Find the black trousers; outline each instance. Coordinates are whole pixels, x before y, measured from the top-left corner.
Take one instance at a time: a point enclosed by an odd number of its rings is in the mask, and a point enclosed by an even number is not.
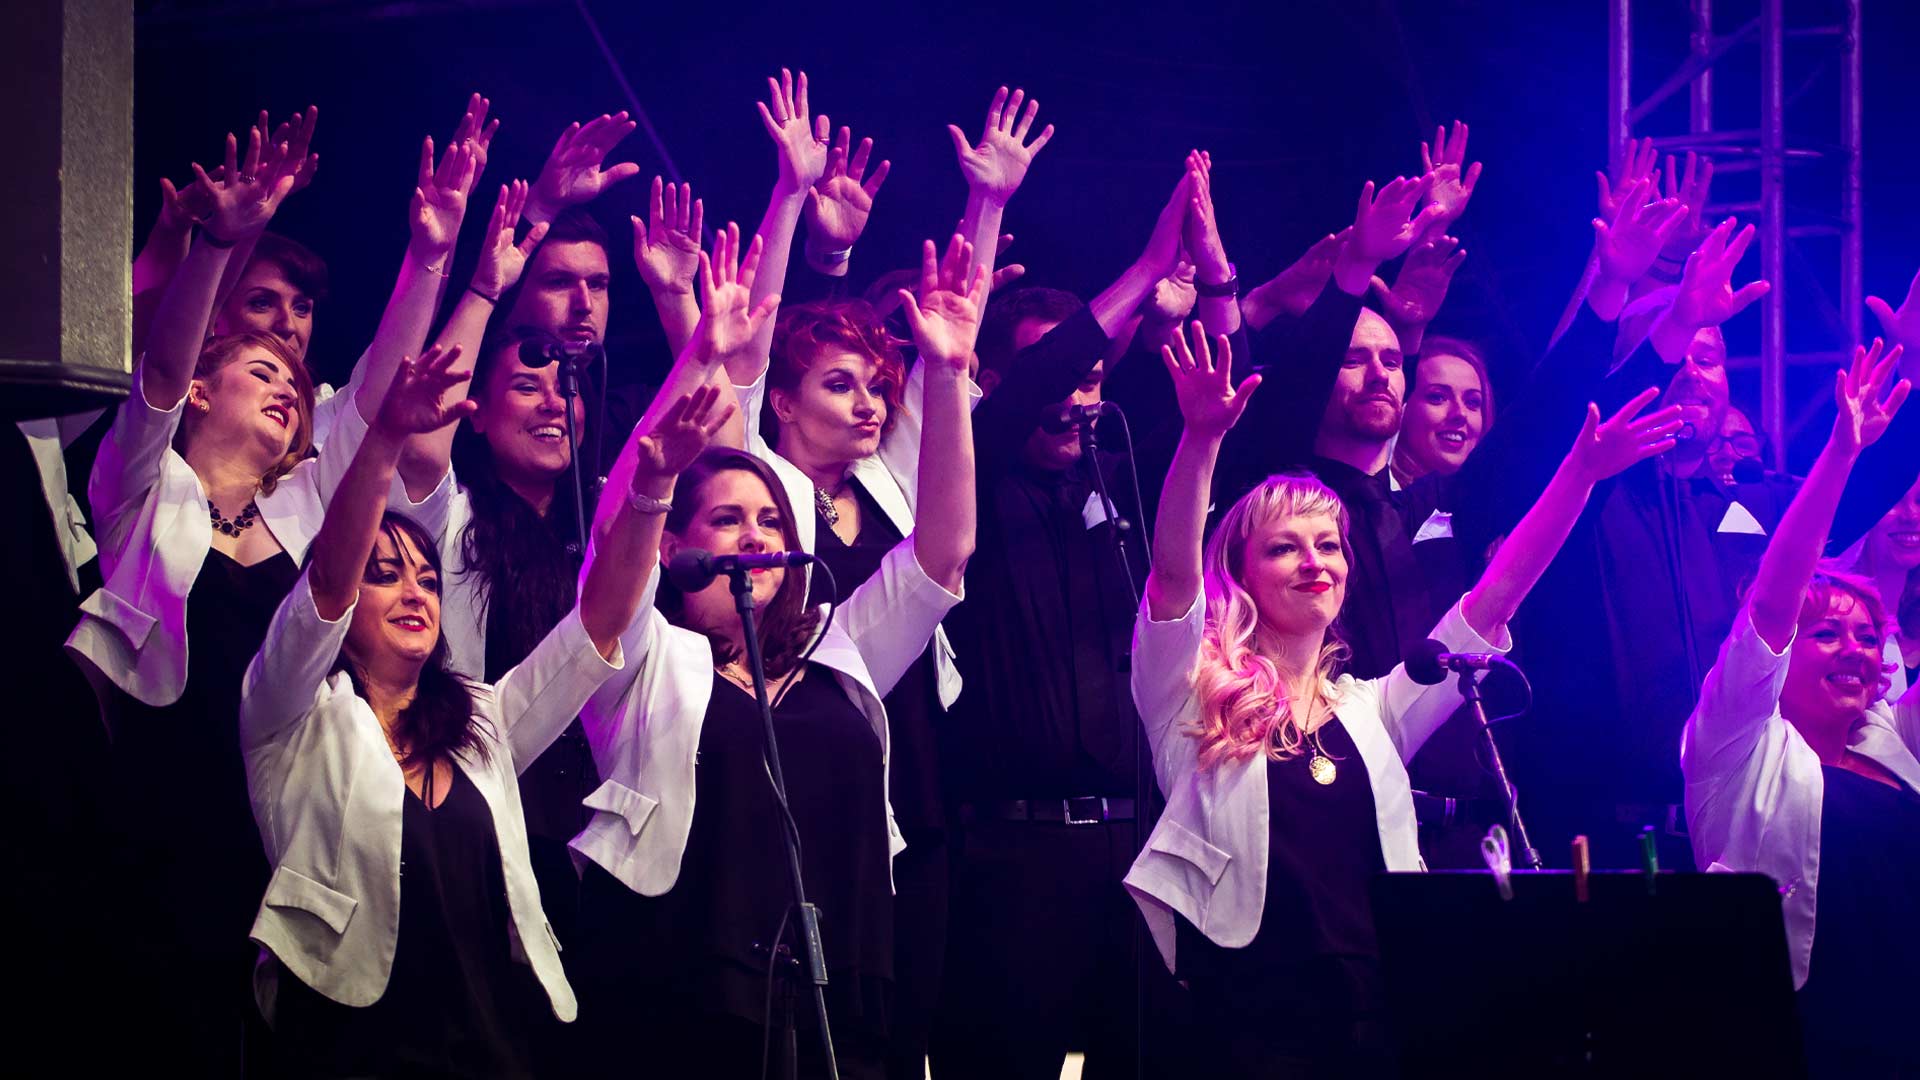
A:
[[[1057,1080],[1067,1052],[1084,1051],[1086,1079],[1190,1075],[1177,1059],[1190,1017],[1185,992],[1174,984],[1143,931],[1136,907],[1120,883],[1138,848],[1133,822],[1081,826],[1030,822],[983,822],[966,828],[956,854],[944,992],[932,1039],[931,1066],[935,1080]],[[1136,991],[1144,981],[1149,1040],[1142,1050],[1144,1068],[1136,1072]]]
[[[952,856],[944,829],[906,829],[907,848],[892,860],[894,887],[894,989],[886,1067],[888,1080],[924,1080],[930,1037],[939,1005],[944,977],[949,917],[950,875]]]

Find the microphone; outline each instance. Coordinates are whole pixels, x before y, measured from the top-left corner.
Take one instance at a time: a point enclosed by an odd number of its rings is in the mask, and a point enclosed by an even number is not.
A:
[[[1681,426],[1673,436],[1677,445],[1693,441],[1698,435],[1697,428],[1690,422],[1683,422]]]
[[[1049,434],[1063,434],[1068,431],[1081,428],[1103,417],[1118,415],[1120,411],[1118,406],[1111,402],[1104,401],[1085,405],[1062,405],[1049,410],[1041,418],[1041,428]]]
[[[1496,666],[1507,666],[1510,662],[1503,655],[1496,653],[1450,653],[1442,643],[1433,639],[1428,639],[1414,647],[1403,660],[1408,676],[1416,683],[1422,685],[1434,685],[1444,681],[1448,673],[1490,669]]]
[[[721,574],[737,574],[753,570],[803,566],[815,562],[815,555],[799,551],[786,551],[716,555],[700,549],[683,549],[669,560],[666,571],[667,579],[681,592],[695,592],[703,589]]]
[[[600,343],[591,341],[574,343],[552,341],[526,340],[518,346],[518,358],[523,365],[532,368],[544,367],[556,361],[575,370],[582,370],[603,357],[604,349]]]

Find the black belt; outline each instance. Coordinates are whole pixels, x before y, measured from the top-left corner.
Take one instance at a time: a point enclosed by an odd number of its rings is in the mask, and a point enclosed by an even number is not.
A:
[[[1507,809],[1502,801],[1493,799],[1451,797],[1415,790],[1412,795],[1417,824],[1425,826],[1456,827],[1489,827],[1496,824],[1507,825]]]
[[[1131,798],[1087,796],[1062,799],[1038,799],[966,804],[961,807],[961,822],[969,824],[979,821],[1016,821],[1079,825],[1090,825],[1135,819],[1135,804]]]

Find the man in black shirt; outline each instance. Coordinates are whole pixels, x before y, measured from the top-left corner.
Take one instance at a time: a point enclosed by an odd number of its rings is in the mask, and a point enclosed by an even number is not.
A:
[[[1084,456],[1080,432],[1062,407],[1099,402],[1104,352],[1159,279],[1173,271],[1188,210],[1189,180],[1183,180],[1162,212],[1143,254],[1115,283],[1083,308],[1068,295],[1029,289],[995,301],[979,344],[984,363],[1002,377],[974,415],[980,508],[977,550],[967,569],[966,600],[947,620],[966,688],[946,718],[942,757],[961,830],[951,903],[947,980],[930,1056],[938,1077],[1057,1078],[1066,1052],[1077,1049],[1127,1075],[1134,1052],[1133,909],[1118,882],[1135,853],[1137,723],[1124,665],[1135,603],[1129,577],[1143,578],[1147,564],[1133,528],[1119,527],[1091,480],[1094,467],[1114,478],[1107,455]],[[1128,486],[1109,483],[1119,517],[1138,520]]]

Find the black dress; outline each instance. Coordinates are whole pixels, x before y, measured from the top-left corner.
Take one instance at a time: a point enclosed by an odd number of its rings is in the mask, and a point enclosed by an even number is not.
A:
[[[1920,796],[1835,766],[1825,766],[1815,935],[1808,980],[1797,996],[1812,1077],[1883,1078],[1920,1076],[1920,1047],[1910,1029],[1920,1010],[1920,934],[1913,928],[1920,897]]]
[[[889,1076],[919,1079],[925,1075],[924,1059],[941,988],[945,956],[951,855],[947,847],[936,724],[942,714],[932,644],[916,658],[883,700],[890,729],[889,796],[908,848],[894,861],[894,985]],[[830,569],[842,600],[875,574],[884,558],[904,538],[856,479],[849,486],[861,509],[860,531],[851,545],[844,543],[823,518],[816,523],[815,555]],[[810,582],[809,605],[829,601],[827,575],[815,573]]]
[[[1266,899],[1258,932],[1245,948],[1218,947],[1183,918],[1177,922],[1176,966],[1192,989],[1204,1052],[1215,1054],[1209,1075],[1228,1077],[1388,1076],[1378,949],[1368,891],[1372,876],[1385,868],[1369,774],[1342,722],[1335,718],[1315,731],[1320,746],[1337,767],[1332,784],[1321,785],[1311,777],[1310,752],[1285,761],[1267,761],[1270,832]]]
[[[744,690],[716,673],[697,755],[697,801],[677,882],[662,897],[641,897],[595,866],[583,881],[583,1021],[591,1023],[595,1055],[609,1068],[643,1060],[661,1075],[758,1076],[768,989],[768,953],[792,899],[779,817],[762,756],[763,729],[756,703]],[[778,705],[775,718],[790,807],[801,838],[804,881],[810,901],[819,907],[829,978],[827,1002],[843,1075],[869,1075],[884,1046],[892,963],[892,905],[879,738],[827,667],[814,664]],[[817,1040],[809,1000],[803,993],[794,1004],[804,1071]],[[776,984],[773,1026],[779,1027],[782,996]],[[794,944],[796,927],[789,920],[783,942]]]
[[[550,1008],[530,969],[511,958],[509,909],[499,847],[489,806],[462,768],[455,764],[446,799],[435,809],[408,791],[403,812],[400,913],[396,949],[387,990],[375,1004],[362,1008],[341,1005],[315,992],[284,968],[280,971],[276,1016],[277,1049],[290,1074],[313,1077],[530,1077],[527,1046],[529,1024],[538,1009]]]
[[[123,940],[117,950],[132,1000],[120,1015],[133,1026],[125,1044],[137,1047],[147,1065],[163,1061],[200,1076],[238,1076],[245,1028],[253,1015],[251,972],[258,950],[248,936],[270,873],[251,809],[237,732],[241,683],[278,606],[299,576],[299,568],[285,551],[247,567],[211,548],[188,595],[186,619],[188,668],[183,695],[171,706],[151,707],[116,689],[110,702],[112,745],[109,757],[108,820]]]

